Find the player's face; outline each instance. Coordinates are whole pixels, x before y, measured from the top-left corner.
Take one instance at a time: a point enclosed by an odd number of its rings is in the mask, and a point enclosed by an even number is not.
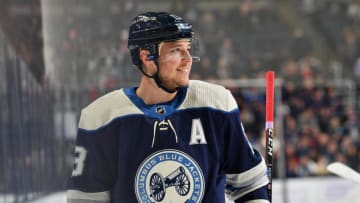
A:
[[[170,89],[174,89],[178,87],[186,86],[189,80],[189,76],[192,64],[192,58],[190,54],[191,42],[187,39],[184,39],[171,42],[165,42],[160,45],[159,52],[159,56],[158,60],[160,68],[159,71],[159,76],[163,84]]]

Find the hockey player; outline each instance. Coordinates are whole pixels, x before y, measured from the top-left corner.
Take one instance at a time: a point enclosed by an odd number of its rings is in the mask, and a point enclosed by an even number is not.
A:
[[[133,62],[143,74],[139,86],[120,89],[106,94],[82,110],[78,128],[78,132],[75,150],[76,154],[74,167],[67,191],[68,203],[150,203],[154,202],[175,203],[225,203],[225,195],[237,203],[268,203],[266,188],[268,181],[266,174],[266,166],[262,157],[249,143],[239,117],[240,113],[233,97],[229,91],[223,87],[205,82],[188,80],[192,62],[199,59],[192,51],[193,33],[191,25],[178,16],[164,12],[148,12],[139,15],[133,19],[129,32],[128,45]]]

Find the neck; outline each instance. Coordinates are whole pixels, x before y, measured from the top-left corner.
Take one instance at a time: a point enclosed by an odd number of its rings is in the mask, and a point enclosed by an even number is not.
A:
[[[139,87],[136,91],[136,94],[143,100],[145,104],[149,105],[162,103],[170,101],[175,98],[176,94],[176,92],[172,93],[167,92],[159,87],[157,85],[154,81],[154,80],[143,76],[140,83]]]

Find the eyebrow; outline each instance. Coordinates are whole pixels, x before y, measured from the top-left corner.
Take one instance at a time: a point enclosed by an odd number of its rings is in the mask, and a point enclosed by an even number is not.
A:
[[[168,46],[168,48],[172,48],[171,49],[173,48],[182,47],[184,46],[191,47],[191,43],[190,40],[185,39],[181,39],[181,40],[172,41],[166,42]],[[160,43],[159,46],[159,57],[160,55],[161,49],[164,45],[164,41],[163,43]],[[185,42],[186,44],[183,43]]]
[[[187,46],[191,46],[191,42],[189,41],[172,41],[174,42],[169,42],[169,45],[172,47],[176,47]]]

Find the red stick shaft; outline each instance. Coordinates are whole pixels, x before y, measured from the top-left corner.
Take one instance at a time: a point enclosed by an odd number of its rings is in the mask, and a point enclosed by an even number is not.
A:
[[[266,122],[273,122],[274,120],[274,83],[275,73],[272,71],[267,71],[266,74]]]
[[[268,189],[269,201],[272,202],[272,170],[273,162],[272,164],[273,146],[273,139],[274,117],[274,85],[275,73],[272,71],[267,71],[266,74],[266,121],[265,125],[266,135],[266,158],[265,156],[267,167],[267,173],[269,181],[267,188]]]

